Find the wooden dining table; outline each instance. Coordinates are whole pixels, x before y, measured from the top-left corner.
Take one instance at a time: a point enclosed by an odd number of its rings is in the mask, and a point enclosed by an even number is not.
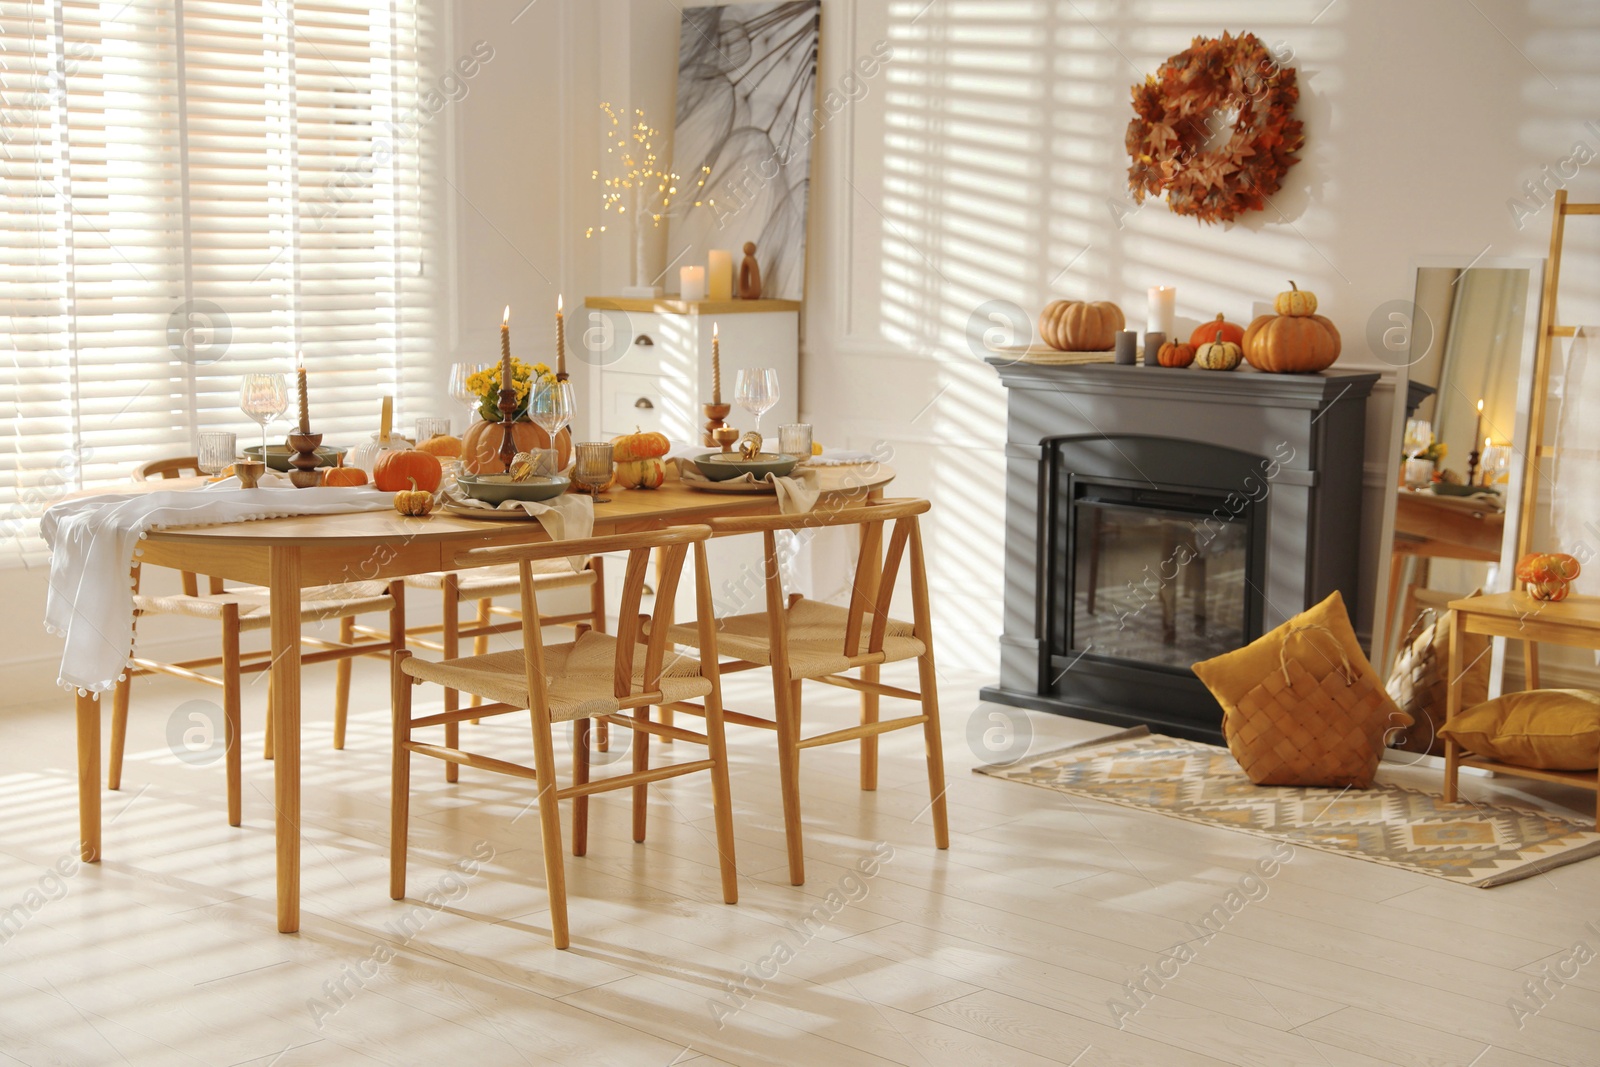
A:
[[[276,858],[277,930],[292,933],[300,927],[301,671],[301,590],[307,587],[354,581],[390,580],[433,571],[457,569],[456,556],[469,549],[549,540],[538,521],[479,518],[447,511],[416,519],[391,512],[306,516],[151,531],[142,543],[141,563],[268,587],[270,592]],[[595,535],[653,530],[720,517],[776,514],[776,496],[766,493],[697,490],[671,480],[655,491],[610,490],[594,508]],[[101,859],[101,704],[90,694],[76,697],[81,856],[85,863]],[[817,468],[818,508],[876,501],[895,472],[883,464]],[[128,484],[127,493],[200,487],[201,478]],[[862,717],[876,719],[878,697],[862,693]]]

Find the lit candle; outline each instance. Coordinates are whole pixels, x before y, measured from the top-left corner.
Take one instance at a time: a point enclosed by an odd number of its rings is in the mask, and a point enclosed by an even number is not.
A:
[[[297,356],[297,376],[299,407],[299,434],[310,434],[309,417],[307,375],[302,351]]]
[[[710,250],[708,254],[708,266],[707,279],[709,300],[728,300],[732,298],[733,286],[733,263],[732,252],[727,250]]]
[[[1156,286],[1148,289],[1147,332],[1174,336],[1175,288],[1168,286]]]
[[[684,301],[698,301],[706,298],[706,268],[696,265],[680,267],[680,298]]]
[[[509,322],[509,304],[504,309],[501,331],[501,390],[514,389],[512,365],[510,347]]]
[[[1484,400],[1480,399],[1475,406],[1477,411],[1474,436],[1475,441],[1482,436],[1482,416],[1484,405]]]
[[[558,301],[556,315],[557,380],[566,381],[568,376],[565,365],[565,334],[562,295],[558,294]]]
[[[713,327],[712,350],[712,404],[721,404],[720,381],[720,345],[718,324],[714,322]]]

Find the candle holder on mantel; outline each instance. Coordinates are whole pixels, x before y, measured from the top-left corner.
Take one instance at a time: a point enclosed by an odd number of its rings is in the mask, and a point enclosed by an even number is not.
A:
[[[1466,485],[1472,486],[1477,484],[1478,470],[1481,459],[1481,452],[1476,448],[1469,453],[1467,468]]]
[[[731,413],[731,405],[717,402],[703,404],[703,409],[707,419],[704,431],[703,444],[709,446],[716,443],[716,434],[718,430],[726,426],[725,418]]]
[[[293,432],[286,437],[286,444],[291,454],[287,462],[292,469],[288,473],[292,484],[298,488],[307,488],[317,486],[320,482],[320,476],[317,471],[320,461],[316,451],[323,439],[323,434]]]

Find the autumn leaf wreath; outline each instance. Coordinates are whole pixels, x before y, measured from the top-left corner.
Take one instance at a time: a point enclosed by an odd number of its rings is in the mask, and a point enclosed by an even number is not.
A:
[[[1292,116],[1298,99],[1295,68],[1282,66],[1253,33],[1232,36],[1225,32],[1220,38],[1195,37],[1190,48],[1167,59],[1155,74],[1131,88],[1135,115],[1127,129],[1126,146],[1130,155],[1129,188],[1135,202],[1165,194],[1169,210],[1210,223],[1229,221],[1248,211],[1262,210],[1268,197],[1276,192],[1304,142],[1303,124]]]

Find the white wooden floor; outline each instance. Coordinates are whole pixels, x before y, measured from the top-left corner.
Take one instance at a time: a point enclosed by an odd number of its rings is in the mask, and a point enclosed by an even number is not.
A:
[[[332,752],[326,700],[330,668],[308,669],[303,928],[299,935],[274,933],[270,765],[260,760],[261,688],[250,691],[244,828],[226,826],[221,764],[195,767],[168,749],[168,718],[209,691],[166,680],[140,682],[121,794],[107,795],[106,861],[77,865],[71,706],[66,699],[4,712],[0,755],[0,1064],[1600,1065],[1600,860],[1494,890],[1474,889],[1302,849],[1207,942],[1191,929],[1272,846],[1263,839],[1075,799],[968,773],[976,760],[966,739],[981,678],[947,676],[943,682],[953,848],[936,853],[918,739],[908,732],[885,743],[882,788],[862,795],[856,787],[853,747],[807,752],[808,885],[787,885],[770,734],[735,729],[732,734],[741,903],[719,903],[707,785],[700,775],[655,789],[644,845],[630,842],[624,794],[596,799],[589,856],[569,863],[573,949],[557,953],[549,944],[536,818],[517,817],[531,797],[526,784],[467,770],[456,787],[442,783],[442,766],[420,760],[413,804],[412,901],[387,898],[388,693],[377,663],[357,665],[356,713],[347,750]],[[1108,733],[1109,728],[1046,716],[1032,717],[1039,748]],[[845,723],[854,712],[850,693],[808,689],[812,721]],[[509,718],[477,728],[488,751],[527,752],[525,727]],[[1549,972],[1541,1009],[1519,1023],[1507,1003]],[[729,681],[733,707],[749,707],[762,693],[756,675]],[[1124,983],[1141,982],[1152,991],[1139,1011],[1116,1022],[1111,1001],[1138,1007]],[[1166,950],[1186,942],[1194,956],[1173,974]],[[1498,788],[1484,779],[1468,786],[1478,796]]]

